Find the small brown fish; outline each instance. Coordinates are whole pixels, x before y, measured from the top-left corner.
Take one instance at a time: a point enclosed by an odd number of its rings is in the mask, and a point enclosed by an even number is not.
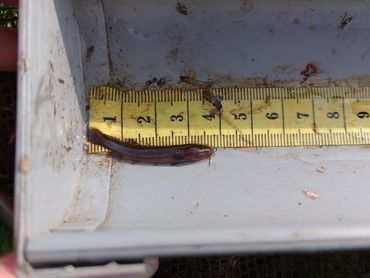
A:
[[[152,164],[154,165],[163,164],[175,165],[180,164],[191,163],[211,158],[214,154],[214,150],[209,146],[198,144],[189,144],[161,147],[149,146],[145,146],[138,144],[131,144],[122,142],[110,136],[104,134],[99,130],[95,128],[89,128],[89,140],[94,144],[100,145],[110,150],[113,156],[124,161],[129,161],[137,163]]]

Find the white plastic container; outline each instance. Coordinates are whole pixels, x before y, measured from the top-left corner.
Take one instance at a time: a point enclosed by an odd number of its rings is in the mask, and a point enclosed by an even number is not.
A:
[[[202,81],[214,80],[214,86],[370,86],[370,2],[365,0],[351,1],[340,0],[320,1],[265,0],[261,1],[188,0],[181,3],[187,8],[187,16],[176,10],[176,1],[166,0],[53,0],[21,1],[19,60],[16,195],[18,268],[20,274],[27,275],[58,277],[124,274],[130,277],[142,275],[147,271],[141,262],[147,257],[291,250],[305,250],[370,247],[370,150],[367,146],[278,148],[219,150],[209,167],[208,162],[182,167],[141,166],[121,163],[104,156],[87,155],[84,150],[87,119],[86,102],[89,86],[102,84],[138,89],[143,88],[147,79],[165,76],[170,87],[186,87],[179,80],[179,76],[192,74]],[[321,72],[301,85],[301,72],[307,63],[316,63]],[[304,190],[315,192],[319,196],[311,200]]]

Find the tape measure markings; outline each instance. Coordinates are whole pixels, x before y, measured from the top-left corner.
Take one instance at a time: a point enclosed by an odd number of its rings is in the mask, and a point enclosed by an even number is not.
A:
[[[369,116],[370,110],[370,88],[279,88],[231,88],[211,89],[213,94],[223,96],[223,111],[221,117],[212,111],[215,107],[203,100],[202,89],[188,90],[134,91],[122,92],[112,88],[104,87],[92,87],[90,95],[90,126],[97,127],[105,133],[123,140],[132,138],[143,144],[158,145],[170,145],[182,143],[201,143],[219,147],[248,147],[277,146],[320,145],[369,144],[370,122]],[[99,151],[100,147],[92,146],[89,151],[94,152]]]

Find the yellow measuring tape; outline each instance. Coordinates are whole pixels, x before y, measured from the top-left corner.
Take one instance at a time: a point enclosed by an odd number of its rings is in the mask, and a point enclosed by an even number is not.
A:
[[[370,144],[370,87],[354,88],[335,87],[329,88],[210,88],[212,95],[222,97],[222,110],[218,113],[213,105],[203,98],[203,89],[170,89],[155,91],[121,91],[107,87],[91,87],[89,99],[90,118],[89,125],[99,129],[104,133],[122,140],[134,139],[139,144],[160,146],[193,143],[205,144],[215,147],[237,148],[242,147],[260,147],[326,145],[343,145]],[[89,153],[103,152],[104,148],[90,144]]]

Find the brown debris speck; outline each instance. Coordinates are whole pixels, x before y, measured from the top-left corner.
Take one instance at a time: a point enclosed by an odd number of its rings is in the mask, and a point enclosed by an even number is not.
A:
[[[193,86],[200,87],[211,87],[211,83],[213,83],[208,80],[207,82],[203,81],[197,79],[196,73],[192,70],[191,69],[187,69],[184,75],[180,75],[179,80],[180,83],[185,83]]]
[[[119,78],[115,76],[112,76],[108,82],[107,82],[106,86],[108,86],[119,90],[123,90],[132,89],[132,87],[127,85],[126,86],[127,79],[125,78],[122,80]]]
[[[148,87],[151,85],[156,83],[157,82],[157,78],[155,77],[152,78],[146,81],[145,85]]]
[[[308,80],[307,79],[316,74],[320,72],[318,66],[313,63],[308,63],[303,71],[302,70],[300,74],[303,76],[302,82],[301,80],[300,84],[301,84]]]
[[[163,77],[161,78],[157,81],[157,85],[160,87],[164,86],[167,82],[166,78]]]
[[[163,86],[167,83],[167,79],[164,77],[163,77],[159,79],[158,79],[155,77],[152,78],[146,81],[145,85],[147,86],[145,87],[148,87],[154,84],[155,85],[159,86],[157,87],[161,87]]]
[[[87,49],[86,55],[86,59],[87,61],[90,60],[91,57],[95,50],[95,46],[91,45],[93,46],[89,46]]]
[[[323,166],[321,166],[317,168],[316,171],[318,173],[325,173],[327,170],[327,168]]]
[[[30,164],[28,159],[26,158],[24,158],[20,160],[18,165],[18,169],[21,173],[26,174],[29,172],[30,168]]]
[[[188,15],[188,11],[186,6],[178,2],[176,6],[176,10],[183,15],[186,15],[184,16]]]
[[[352,21],[353,17],[347,14],[347,12],[344,13],[346,14],[344,14],[338,27],[342,30]]]
[[[59,78],[58,81],[60,84],[64,84],[66,82],[64,80]]]
[[[243,12],[248,12],[252,11],[253,7],[253,4],[251,0],[241,0],[240,9]]]
[[[318,198],[319,196],[316,192],[310,191],[306,189],[304,189],[303,192],[306,197],[311,199],[314,200]]]
[[[194,81],[194,77],[188,76],[182,76],[181,74],[180,79],[179,77],[181,83],[186,83],[191,85],[195,85],[197,83],[195,79]]]

